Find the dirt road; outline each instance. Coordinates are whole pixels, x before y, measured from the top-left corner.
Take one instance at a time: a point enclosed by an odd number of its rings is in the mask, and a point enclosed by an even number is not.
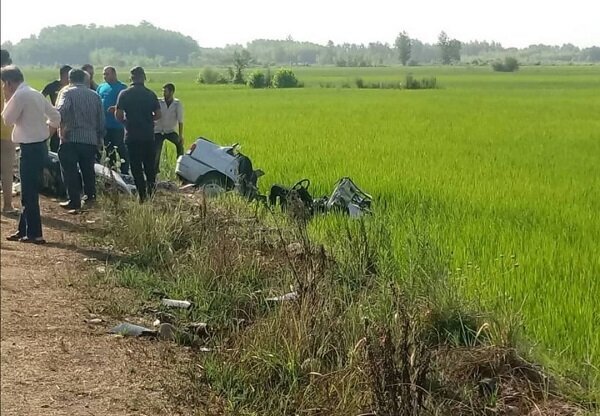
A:
[[[85,216],[73,216],[59,211],[55,202],[43,201],[44,237],[49,241],[45,246],[6,241],[5,237],[16,229],[16,217],[1,216],[1,412],[5,416],[48,415],[163,415],[183,414],[169,408],[160,381],[173,375],[174,369],[165,364],[164,356],[172,351],[174,347],[163,342],[121,338],[107,335],[110,318],[99,316],[108,322],[95,325],[86,323],[98,306],[86,288],[85,280],[92,269],[102,264],[104,253],[81,248],[81,234],[86,232]],[[99,259],[94,261],[83,261],[91,258]]]

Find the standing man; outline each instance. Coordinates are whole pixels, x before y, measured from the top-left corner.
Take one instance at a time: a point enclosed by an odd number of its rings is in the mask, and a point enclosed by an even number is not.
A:
[[[58,94],[61,89],[69,84],[68,76],[69,72],[72,68],[68,65],[63,65],[59,71],[60,79],[53,81],[45,86],[42,92],[43,96],[49,97],[52,104],[54,107],[56,105]],[[54,133],[50,139],[50,151],[57,153],[60,142],[60,140],[57,133]]]
[[[15,159],[15,146],[11,139],[12,129],[5,124],[3,120],[0,120],[1,124],[0,137],[0,160],[1,180],[3,196],[3,203],[2,212],[6,214],[13,214],[16,212],[12,203],[12,198],[13,170]],[[1,48],[0,53],[0,64],[2,68],[13,63],[7,50]],[[0,99],[0,113],[4,108],[4,89],[0,89],[1,96]]]
[[[167,140],[176,145],[177,157],[181,156],[184,152],[183,145],[183,107],[180,101],[174,97],[175,87],[173,83],[168,83],[163,86],[163,98],[159,100],[161,112],[161,118],[155,122],[155,128],[156,158],[155,169],[158,174],[159,171],[161,155],[164,140]]]
[[[85,71],[78,69],[72,69],[69,73],[70,85],[62,91],[56,107],[61,116],[59,134],[61,141],[58,154],[69,200],[60,204],[60,206],[75,213],[81,208],[81,183],[83,178],[84,198],[86,205],[94,203],[96,198],[96,190],[94,164],[98,147],[102,145],[105,127],[105,116],[99,96],[85,85],[86,77]]]
[[[115,118],[126,125],[125,140],[130,158],[131,170],[141,203],[154,193],[156,178],[155,164],[156,156],[154,137],[154,122],[161,117],[160,105],[156,94],[144,86],[146,79],[145,72],[142,67],[138,66],[130,70],[131,86],[119,94],[116,107],[112,107],[111,111],[115,111]]]
[[[93,65],[92,65],[88,63],[88,64],[83,65],[81,69],[89,74],[89,84],[90,82],[89,88],[93,90],[93,91],[97,91],[98,86],[95,82],[93,78],[94,76],[94,69]]]
[[[46,141],[50,133],[54,133],[60,122],[60,113],[45,99],[41,93],[28,86],[24,81],[24,77],[21,71],[17,67],[10,65],[1,69],[0,77],[4,94],[7,101],[2,116],[7,126],[14,126],[12,133],[12,141],[20,145],[20,162],[21,196],[22,211],[17,232],[7,237],[8,241],[18,241],[37,244],[44,244],[39,204],[39,191],[41,175],[48,155]]]
[[[111,66],[106,66],[103,71],[103,75],[105,82],[100,84],[96,90],[101,99],[105,113],[106,127],[104,142],[106,153],[109,157],[109,165],[112,169],[117,159],[117,152],[121,161],[120,169],[122,174],[129,174],[129,156],[124,141],[124,127],[109,110],[109,108],[116,106],[118,96],[121,91],[127,89],[126,85],[118,80],[115,68]]]

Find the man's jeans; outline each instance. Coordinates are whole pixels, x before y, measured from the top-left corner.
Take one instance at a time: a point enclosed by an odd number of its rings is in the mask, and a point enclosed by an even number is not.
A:
[[[21,187],[21,199],[22,211],[18,227],[18,233],[22,236],[31,239],[42,238],[42,228],[39,201],[39,194],[41,178],[48,154],[48,149],[46,141],[41,142],[26,144],[20,144],[20,156],[19,163]]]
[[[94,165],[96,157],[97,147],[94,145],[68,142],[60,144],[58,154],[61,165],[63,180],[66,186],[69,199],[73,208],[81,208],[81,202],[82,180],[83,178],[83,190],[89,201],[96,199],[96,189]]]
[[[182,141],[177,132],[172,132],[170,133],[155,133],[156,154],[156,158],[155,169],[156,173],[160,172],[160,162],[163,144],[165,140],[167,140],[176,145],[177,157],[181,156],[184,152]]]
[[[155,143],[151,140],[139,140],[135,141],[126,141],[130,159],[131,170],[139,196],[141,202],[146,201],[147,197],[152,195],[155,189],[156,182],[155,159]]]

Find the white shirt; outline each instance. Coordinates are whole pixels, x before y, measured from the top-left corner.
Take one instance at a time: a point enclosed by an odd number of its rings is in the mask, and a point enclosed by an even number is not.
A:
[[[183,107],[181,103],[178,99],[174,98],[170,105],[168,107],[163,97],[159,100],[161,115],[160,119],[156,120],[154,132],[157,133],[167,133],[178,132],[178,124],[183,122]]]
[[[43,95],[23,82],[19,86],[11,98],[7,101],[1,116],[7,126],[14,126],[12,133],[12,141],[20,144],[40,142],[46,140],[49,136],[49,125],[58,129],[61,119],[60,114]]]

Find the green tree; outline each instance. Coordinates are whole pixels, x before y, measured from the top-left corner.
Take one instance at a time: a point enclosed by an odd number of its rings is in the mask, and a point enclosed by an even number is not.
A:
[[[397,37],[394,45],[398,52],[400,61],[401,61],[402,65],[406,65],[410,59],[411,55],[411,40],[407,33],[403,30]]]
[[[460,51],[462,46],[461,42],[455,39],[450,39],[446,33],[443,30],[438,37],[438,41],[437,45],[440,51],[442,64],[447,65],[453,62],[460,62]]]
[[[232,83],[237,84],[245,84],[245,81],[243,77],[242,71],[247,68],[251,61],[251,56],[247,49],[243,49],[240,51],[236,50],[233,55],[233,59],[234,73]]]

